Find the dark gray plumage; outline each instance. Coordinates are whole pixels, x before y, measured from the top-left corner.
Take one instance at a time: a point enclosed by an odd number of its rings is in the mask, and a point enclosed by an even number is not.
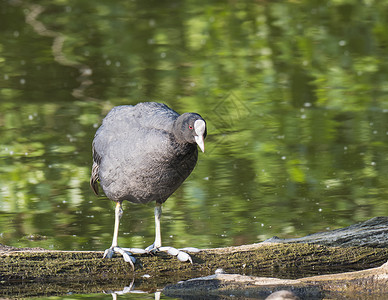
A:
[[[198,153],[197,144],[204,152],[204,145],[203,141],[206,136],[206,124],[202,117],[195,113],[187,113],[180,115],[164,104],[151,102],[145,102],[133,106],[127,105],[113,108],[104,119],[102,124],[96,133],[93,142],[93,163],[90,183],[94,192],[98,195],[98,181],[108,198],[117,202],[121,209],[121,201],[126,200],[136,203],[147,203],[155,200],[158,208],[176,190],[189,175],[196,165]],[[115,224],[115,234],[111,249],[117,246],[117,233]],[[155,248],[159,248],[161,244],[156,235]]]

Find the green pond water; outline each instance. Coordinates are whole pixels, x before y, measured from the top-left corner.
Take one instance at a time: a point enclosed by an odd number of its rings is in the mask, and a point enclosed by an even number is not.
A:
[[[165,246],[211,248],[260,242],[273,236],[292,237],[343,227],[378,216],[388,216],[388,1],[361,0],[297,1],[89,1],[83,0],[25,1],[7,0],[0,3],[0,243],[20,247],[38,247],[61,250],[103,250],[111,245],[114,219],[114,203],[103,197],[96,197],[89,187],[92,139],[103,117],[113,106],[148,101],[164,102],[179,113],[194,111],[202,115],[208,123],[208,136],[194,172],[163,206],[162,237]],[[144,248],[154,241],[153,204],[143,205],[124,203],[124,213],[120,229],[119,245]]]

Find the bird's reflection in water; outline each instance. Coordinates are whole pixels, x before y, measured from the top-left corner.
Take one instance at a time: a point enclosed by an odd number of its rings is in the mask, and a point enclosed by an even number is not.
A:
[[[104,293],[110,293],[112,297],[112,300],[117,300],[119,295],[132,294],[147,294],[147,292],[140,290],[135,290],[134,279],[133,279],[129,286],[125,286],[122,291],[108,291]],[[154,299],[156,300],[160,300],[161,296],[161,292],[159,291],[158,291],[154,293]]]

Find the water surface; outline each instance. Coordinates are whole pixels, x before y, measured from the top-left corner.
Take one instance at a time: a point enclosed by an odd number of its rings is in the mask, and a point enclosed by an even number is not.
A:
[[[386,1],[333,1],[268,2],[246,1],[225,3],[214,1],[112,1],[2,1],[0,5],[0,243],[14,246],[72,250],[104,250],[111,244],[114,204],[103,197],[97,198],[89,188],[92,138],[103,117],[113,106],[148,101],[163,102],[181,113],[195,110],[209,122],[205,153],[200,153],[197,168],[181,187],[164,205],[162,221],[163,244],[178,247],[211,248],[260,242],[275,235],[281,237],[297,237],[316,232],[343,227],[377,216],[388,215],[388,148],[388,14]],[[122,246],[147,247],[154,239],[153,206],[125,203],[119,241]]]

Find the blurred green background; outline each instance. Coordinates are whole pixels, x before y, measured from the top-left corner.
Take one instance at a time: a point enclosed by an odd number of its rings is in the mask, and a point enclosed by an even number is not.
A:
[[[96,198],[89,187],[92,138],[102,119],[113,106],[148,101],[163,102],[180,113],[195,111],[209,122],[205,153],[200,153],[197,167],[183,185],[164,205],[162,221],[163,244],[178,247],[190,246],[205,248],[255,243],[273,236],[294,237],[346,226],[388,213],[388,1],[359,0],[299,1],[113,1],[59,0],[33,1],[7,0],[0,3],[0,242],[8,245],[65,249],[103,250],[110,246],[114,220],[114,204],[105,198]],[[154,239],[153,204],[143,205],[125,203],[118,244],[130,247],[147,247]]]

